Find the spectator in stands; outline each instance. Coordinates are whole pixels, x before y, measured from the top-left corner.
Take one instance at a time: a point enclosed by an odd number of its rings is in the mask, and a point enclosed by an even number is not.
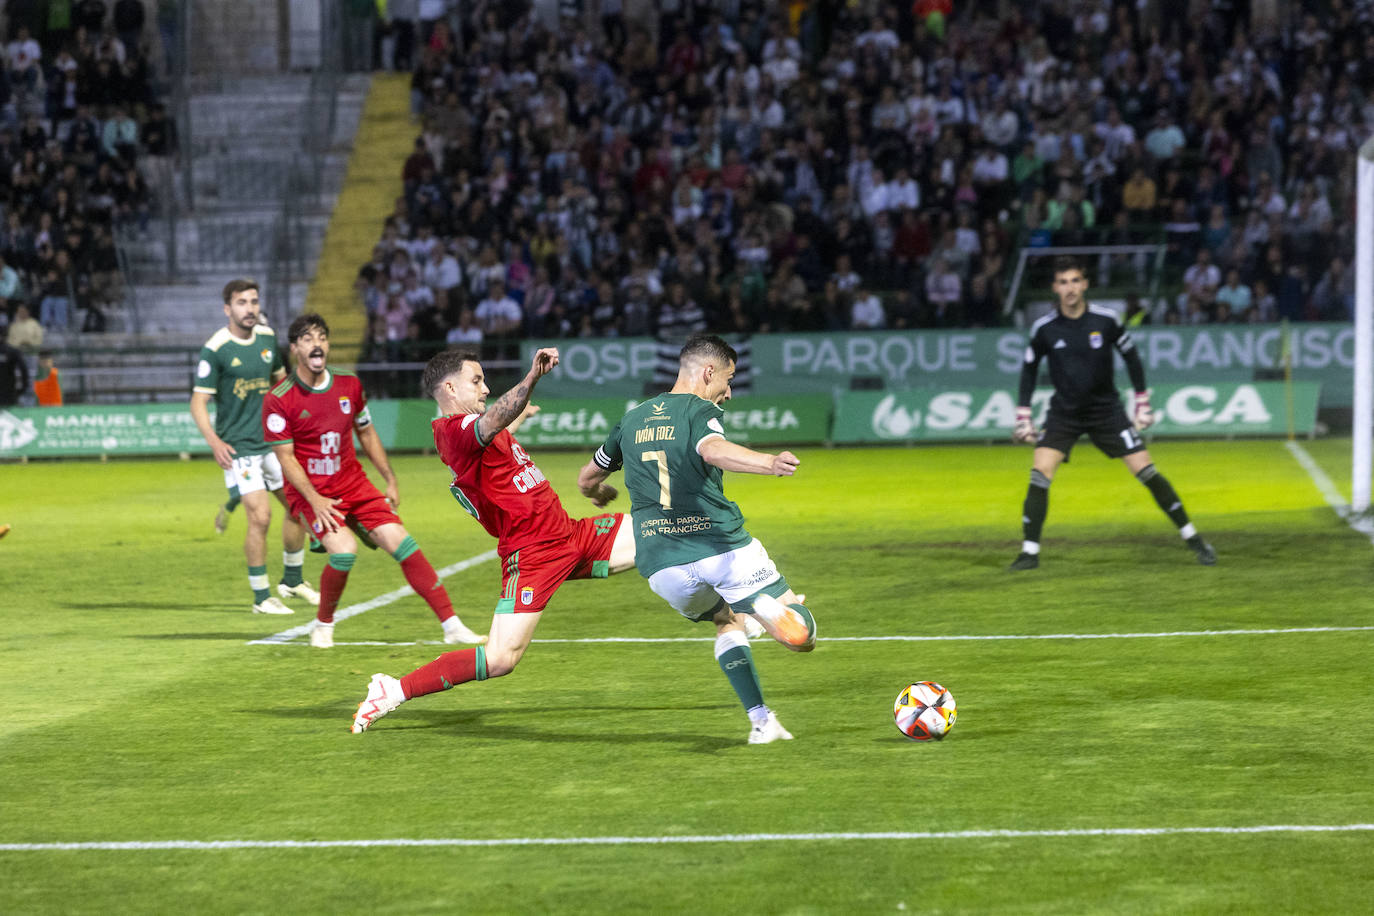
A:
[[[1326,321],[1348,321],[1354,318],[1354,279],[1353,272],[1348,270],[1344,259],[1338,255],[1331,258],[1325,273],[1321,277],[1312,293],[1312,310],[1316,319]]]
[[[15,406],[20,395],[28,390],[29,382],[29,374],[25,355],[6,340],[0,342],[0,407]]]
[[[6,62],[9,80],[16,91],[31,91],[35,89],[41,76],[42,49],[37,41],[32,38],[27,27],[20,26],[13,40],[9,42],[6,51]]]
[[[126,50],[136,49],[141,45],[142,34],[146,19],[143,0],[115,0],[112,22],[117,35]]]
[[[881,298],[861,284],[854,289],[850,314],[849,326],[855,330],[874,330],[886,328],[887,322]]]
[[[8,328],[7,339],[8,344],[26,353],[35,353],[41,348],[44,338],[44,327],[31,316],[28,306],[21,303],[15,309],[14,316]]]

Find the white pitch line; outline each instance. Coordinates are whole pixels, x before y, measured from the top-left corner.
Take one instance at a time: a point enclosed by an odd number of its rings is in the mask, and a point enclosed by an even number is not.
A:
[[[1320,626],[1316,627],[1117,633],[1004,634],[974,635],[886,635],[839,637],[818,637],[818,642],[931,642],[958,641],[1073,640],[1172,638],[1353,632],[1374,631],[1374,626]],[[563,638],[533,639],[534,644],[650,644],[711,642],[713,637],[590,637],[586,638]],[[439,640],[420,640],[416,641],[368,641],[336,642],[334,646],[376,646],[389,647],[445,645]]]
[[[1285,446],[1297,461],[1309,475],[1329,506],[1354,530],[1370,539],[1374,544],[1374,517],[1353,515],[1351,508],[1331,479],[1304,448],[1297,441],[1288,441]]]
[[[335,611],[335,621],[347,619],[415,594],[414,590],[408,585],[364,602]],[[309,633],[313,624],[313,617],[312,621],[260,639],[249,641],[248,645],[270,645],[287,644],[296,639]],[[498,552],[494,549],[450,565],[436,571],[441,580],[456,573],[496,558]]]
[[[122,851],[208,851],[254,849],[293,849],[418,847],[590,846],[709,844],[747,844],[780,842],[874,841],[1132,837],[1192,835],[1248,835],[1278,833],[1349,833],[1374,831],[1374,823],[1338,825],[1278,825],[1195,827],[1052,829],[1034,830],[994,829],[951,831],[919,831],[733,834],[665,836],[617,836],[470,838],[399,838],[340,840],[273,840],[70,842],[40,843],[0,843],[0,852]]]

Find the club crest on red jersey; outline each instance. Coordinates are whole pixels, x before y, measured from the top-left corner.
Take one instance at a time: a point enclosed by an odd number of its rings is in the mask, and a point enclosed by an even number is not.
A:
[[[342,396],[338,398],[340,409],[343,414],[350,414],[352,406],[350,397]]]
[[[531,604],[534,599],[534,589],[531,587],[525,587],[521,589],[520,597],[522,604],[527,605]]]

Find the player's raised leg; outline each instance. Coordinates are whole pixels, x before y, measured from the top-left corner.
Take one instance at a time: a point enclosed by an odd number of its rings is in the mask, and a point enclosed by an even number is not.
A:
[[[417,594],[425,600],[441,623],[446,643],[481,644],[486,638],[470,630],[455,614],[450,597],[440,581],[436,572],[415,540],[402,525],[387,522],[368,532],[377,546],[391,554],[400,565],[407,581]]]
[[[410,699],[450,689],[464,683],[503,676],[514,669],[528,646],[542,613],[498,613],[493,618],[486,645],[448,652],[399,679],[385,674],[375,674],[370,682],[367,695],[359,706],[351,728],[354,733],[365,731],[377,720]]]
[[[1123,456],[1123,460],[1127,467],[1150,492],[1159,506],[1175,525],[1186,544],[1193,550],[1198,562],[1203,565],[1211,566],[1216,564],[1216,554],[1212,546],[1203,539],[1191,522],[1181,500],[1168,480],[1156,469],[1146,449]]]

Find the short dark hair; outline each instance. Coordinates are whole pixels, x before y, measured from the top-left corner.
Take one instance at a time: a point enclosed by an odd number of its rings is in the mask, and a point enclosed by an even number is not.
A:
[[[478,355],[471,350],[449,349],[436,354],[428,361],[422,374],[421,385],[422,394],[426,397],[433,397],[440,383],[450,375],[460,371],[465,361],[480,362]]]
[[[244,292],[249,290],[260,291],[259,285],[257,281],[248,277],[240,277],[229,281],[225,286],[223,290],[223,300],[225,305],[229,304],[238,293]]]
[[[697,334],[690,337],[682,348],[679,355],[680,365],[684,364],[693,359],[713,359],[724,362],[738,363],[738,352],[722,338],[717,335],[707,334]]]
[[[1083,274],[1086,279],[1086,272],[1083,261],[1079,257],[1071,255],[1060,255],[1055,258],[1053,264],[1053,274],[1057,275],[1063,272],[1076,270]]]
[[[317,328],[328,338],[330,332],[327,323],[323,317],[317,313],[305,313],[296,317],[289,326],[287,335],[288,343],[293,345],[308,329]]]

